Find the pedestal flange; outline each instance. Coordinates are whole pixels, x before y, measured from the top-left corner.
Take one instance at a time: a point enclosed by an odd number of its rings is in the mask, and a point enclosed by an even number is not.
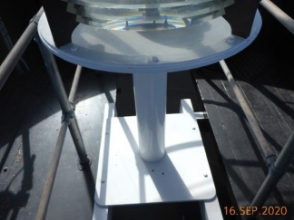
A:
[[[105,109],[105,115],[99,159],[95,199],[98,204],[102,206],[166,202],[172,202],[202,200],[207,200],[215,198],[216,193],[211,173],[197,122],[194,117],[194,114],[189,105],[182,107],[183,113],[166,115],[166,129],[165,133],[166,141],[166,156],[161,160],[153,163],[142,160],[138,152],[138,134],[136,117],[114,117],[114,104],[108,104]]]

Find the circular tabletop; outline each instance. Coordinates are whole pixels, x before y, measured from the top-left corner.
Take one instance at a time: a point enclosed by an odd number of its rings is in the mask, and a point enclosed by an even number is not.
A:
[[[45,13],[41,16],[38,26],[38,32],[43,43],[53,54],[69,62],[92,69],[118,73],[143,73],[172,72],[187,70],[204,66],[215,63],[234,55],[249,46],[257,36],[262,26],[262,20],[259,12],[257,10],[253,23],[250,36],[246,39],[233,35],[229,23],[222,17],[196,25],[192,25],[188,27],[170,30],[152,31],[145,32],[141,31],[120,31],[100,29],[96,27],[80,24],[76,28],[72,34],[72,43],[67,44],[59,48],[55,46],[53,38]]]

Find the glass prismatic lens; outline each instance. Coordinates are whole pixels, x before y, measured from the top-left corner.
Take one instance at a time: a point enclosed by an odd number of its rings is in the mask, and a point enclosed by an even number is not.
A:
[[[138,31],[155,30],[162,30],[186,27],[186,26],[196,24],[216,18],[225,14],[224,8],[234,3],[233,0],[62,0],[68,2],[67,11],[76,15],[76,19],[78,22],[98,27],[102,29],[119,30],[134,30]]]

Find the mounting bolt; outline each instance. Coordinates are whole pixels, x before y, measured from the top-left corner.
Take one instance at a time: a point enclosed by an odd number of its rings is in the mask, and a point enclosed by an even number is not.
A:
[[[70,50],[74,52],[78,50],[78,48],[77,47],[73,45],[71,48],[72,49]]]
[[[204,174],[204,177],[207,178],[208,176],[208,174]]]
[[[158,62],[159,60],[157,56],[153,56],[151,60],[153,61],[151,62]]]
[[[208,117],[208,113],[206,112],[204,112],[203,115],[205,119],[206,119],[210,118]]]

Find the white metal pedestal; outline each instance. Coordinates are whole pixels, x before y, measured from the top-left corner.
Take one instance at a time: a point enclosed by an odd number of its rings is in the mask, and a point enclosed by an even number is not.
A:
[[[166,149],[166,154],[163,159],[157,162],[147,162],[142,159],[139,154],[138,141],[138,133],[136,117],[114,117],[114,104],[108,104],[105,108],[105,115],[99,159],[96,187],[95,201],[101,206],[107,206],[129,204],[188,201],[203,200],[204,208],[209,204],[216,204],[218,219],[222,219],[214,185],[198,125],[189,99],[182,102],[182,113],[178,114],[170,114],[166,115],[165,143]]]
[[[166,152],[165,147],[165,127],[166,105],[167,81],[167,72],[160,73],[152,74],[133,74],[134,93],[135,99],[136,113],[138,133],[138,143],[139,153],[142,159],[146,161],[153,162],[161,160],[165,156]]]
[[[96,185],[96,202],[101,206],[163,202],[169,202],[199,200],[212,199],[215,195],[215,189],[198,125],[196,120],[187,112],[180,114],[170,114],[166,115],[166,131],[165,135],[166,143],[166,154],[163,159],[157,162],[146,162],[139,156],[138,139],[138,133],[136,117],[112,117],[114,110],[113,104],[109,104],[109,109],[106,106],[105,115],[108,115],[104,122],[100,152]]]

